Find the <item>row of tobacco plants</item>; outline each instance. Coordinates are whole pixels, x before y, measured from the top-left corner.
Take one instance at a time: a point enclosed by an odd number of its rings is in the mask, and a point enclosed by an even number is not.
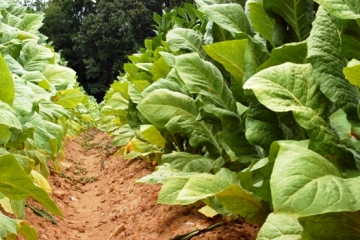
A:
[[[145,40],[145,48],[128,57],[131,62],[124,65],[125,71],[111,87],[105,97],[105,104],[101,110],[101,129],[115,134],[114,145],[123,146],[120,151],[127,159],[140,158],[158,164],[157,171],[137,182],[162,183],[158,203],[187,205],[203,203],[201,212],[208,216],[221,214],[229,218],[242,216],[249,222],[262,226],[257,239],[360,239],[360,160],[359,156],[360,147],[358,139],[360,132],[359,109],[360,63],[360,18],[359,1],[321,0],[277,1],[273,0],[249,1],[243,4],[222,0],[196,0],[195,6],[188,5],[154,17],[157,36],[151,40]]]
[[[65,66],[66,62],[50,47],[46,43],[46,37],[37,30],[42,26],[43,14],[26,14],[27,8],[10,1],[1,1],[0,6],[0,123],[0,207],[7,212],[7,216],[0,212],[0,239],[15,239],[17,234],[22,234],[25,239],[33,240],[37,238],[37,233],[27,222],[20,220],[24,218],[26,198],[30,196],[39,202],[48,211],[59,216],[63,215],[60,210],[50,196],[51,189],[47,179],[49,175],[48,161],[53,159],[56,172],[60,170],[59,162],[63,157],[63,139],[68,134],[73,135],[79,133],[82,129],[94,126],[94,118],[98,108],[96,102],[83,93],[75,79],[75,72]]]

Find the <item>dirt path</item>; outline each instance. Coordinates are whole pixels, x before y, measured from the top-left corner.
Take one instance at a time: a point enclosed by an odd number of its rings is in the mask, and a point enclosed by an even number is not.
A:
[[[119,156],[112,156],[116,149],[111,146],[111,138],[104,133],[95,130],[91,130],[75,138],[66,140],[66,161],[62,163],[63,171],[60,175],[52,172],[50,180],[53,190],[53,198],[64,213],[64,218],[55,218],[57,225],[34,214],[30,208],[26,208],[26,219],[38,231],[39,239],[44,240],[60,239],[69,240],[87,239],[102,240],[118,239],[151,240],[168,240],[180,234],[184,234],[196,229],[203,229],[223,220],[219,218],[211,219],[206,218],[193,207],[157,205],[157,197],[160,185],[134,184],[137,179],[150,173],[154,170],[152,165],[139,161],[125,161]],[[239,220],[192,238],[192,240],[207,239],[212,240],[255,239],[259,229]],[[29,200],[28,205],[39,207],[36,202]]]

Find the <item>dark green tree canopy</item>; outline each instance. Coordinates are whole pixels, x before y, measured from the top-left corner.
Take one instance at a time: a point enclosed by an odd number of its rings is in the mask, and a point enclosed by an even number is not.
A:
[[[78,56],[81,56],[86,68],[86,74],[87,82],[95,82],[100,83],[106,87],[115,79],[124,64],[127,60],[127,55],[136,51],[143,42],[145,38],[152,36],[152,12],[146,8],[142,2],[135,0],[129,0],[125,1],[117,0],[112,1],[99,1],[97,8],[97,12],[88,15],[81,25],[79,33],[74,39],[75,44],[74,49]]]

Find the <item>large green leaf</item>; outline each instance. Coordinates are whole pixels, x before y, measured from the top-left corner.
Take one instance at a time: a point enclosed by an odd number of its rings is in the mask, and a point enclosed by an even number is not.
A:
[[[360,87],[360,77],[358,73],[359,73],[360,69],[360,61],[356,60],[357,59],[352,59],[348,64],[346,68],[343,69],[343,72],[346,77],[347,80],[354,85]]]
[[[302,240],[301,233],[302,235],[302,228],[297,219],[286,214],[275,214],[271,213],[267,218],[266,221],[261,228],[257,236],[257,240]]]
[[[65,108],[74,108],[84,99],[85,95],[78,89],[66,89],[68,90],[58,91],[57,93],[52,99],[53,102],[64,107]]]
[[[247,38],[242,40],[225,41],[204,46],[204,49],[209,56],[223,65],[228,72],[232,74],[238,83],[242,85],[242,81],[244,74],[244,59],[246,47],[248,43]]]
[[[343,68],[346,67],[346,62],[341,47],[341,41],[339,35],[339,31],[336,26],[332,21],[330,16],[323,8],[319,8],[316,19],[313,24],[313,28],[309,38],[307,41],[308,45],[308,61],[313,65],[313,74],[317,84],[320,86],[320,90],[332,101],[341,107],[347,114],[350,119],[357,119],[357,106],[360,98],[356,88],[349,83],[345,78],[343,72]]]
[[[250,17],[252,25],[257,32],[258,32],[267,40],[273,45],[272,41],[274,32],[275,24],[275,20],[269,16],[266,12],[263,7],[263,3],[261,2],[253,1],[255,2],[249,2],[248,5],[250,9]]]
[[[277,142],[280,146],[274,166],[270,182],[273,202],[274,212],[291,214],[295,216],[310,216],[324,213],[348,211],[356,211],[360,210],[360,199],[358,193],[360,190],[360,177],[344,179],[338,169],[329,161],[318,154],[293,142],[289,143],[285,141],[283,142]]]
[[[183,172],[200,172],[198,173],[209,172],[213,167],[214,160],[213,162],[213,160],[200,155],[193,154],[184,152],[174,152],[172,153],[163,155],[162,158],[161,163],[162,165],[166,163],[170,164],[173,168],[180,170]]]
[[[37,145],[38,145],[47,152],[50,156],[55,157],[59,152],[62,148],[62,140],[64,136],[64,132],[63,127],[52,122],[44,120],[41,116],[36,113],[35,112],[28,120],[28,122],[32,124],[35,129],[34,135],[34,139]]]
[[[57,90],[63,90],[67,89],[67,87],[75,82],[75,78],[76,72],[73,70],[69,68],[62,66],[58,65],[48,64],[42,73],[50,83],[51,84],[56,87]]]
[[[176,57],[175,63],[175,67],[179,75],[186,85],[190,93],[203,94],[212,93],[215,98],[220,103],[222,107],[230,111],[234,111],[236,107],[235,101],[232,95],[231,91],[226,84],[220,72],[214,65],[209,62],[203,60],[195,53],[191,53],[189,54],[184,54]]]
[[[261,223],[265,219],[262,206],[259,200],[250,193],[244,190],[236,184],[231,183],[221,177],[208,174],[196,174],[191,176],[167,177],[160,192],[158,202],[165,204],[179,204],[186,205],[194,203],[200,200],[206,201],[208,199],[215,196],[223,206],[232,212],[241,215],[248,221],[254,223]]]
[[[300,64],[286,63],[266,69],[256,74],[245,83],[244,88],[253,90],[259,102],[268,108],[276,112],[283,112],[292,111],[296,121],[307,130],[308,137],[312,140],[311,144],[312,148],[323,155],[328,157],[332,156],[336,156],[334,160],[338,157],[340,161],[352,161],[345,156],[341,146],[336,145],[339,141],[337,136],[332,132],[327,123],[327,116],[329,108],[329,104],[327,98],[320,92],[318,87],[312,74],[312,69],[310,64]]]
[[[308,17],[308,0],[301,0],[297,1],[291,0],[264,0],[263,5],[267,13],[274,18],[279,18],[280,15],[291,27],[294,31],[297,39],[295,40],[300,41],[305,40],[309,36],[311,24],[310,20]]]
[[[0,53],[0,87],[1,85],[0,92],[0,100],[5,103],[10,104],[8,105],[12,106],[15,96],[14,83],[11,74],[7,65],[2,55]]]
[[[204,13],[209,20],[214,22],[223,28],[233,33],[247,33],[248,35],[252,35],[251,31],[251,27],[247,17],[241,5],[237,4],[215,4],[207,6],[201,7],[199,10]]]
[[[32,33],[38,33],[38,29],[44,24],[42,22],[44,18],[44,15],[42,14],[25,14],[20,22],[17,27],[21,30]]]
[[[302,236],[302,239],[313,240],[323,239],[342,240],[349,240],[360,239],[360,212],[338,212],[336,213],[329,213],[307,217],[299,218],[299,222],[303,225],[304,229]]]
[[[298,43],[291,43],[282,45],[281,47],[275,48],[272,51],[269,59],[260,66],[257,70],[258,71],[265,69],[269,67],[279,65],[288,62],[296,63],[301,64],[306,62],[307,52],[307,47],[306,42],[302,42]]]
[[[50,60],[54,55],[54,53],[49,49],[43,46],[39,45],[36,42],[30,41],[26,43],[25,43],[20,53],[19,60],[25,70],[30,71],[36,71],[34,70],[42,71],[50,61]]]
[[[7,236],[11,234],[16,234],[17,232],[17,221],[10,218],[6,216],[2,213],[0,211],[0,236],[1,238],[5,238]]]
[[[324,0],[313,0],[316,2],[326,9],[329,12],[335,16],[341,19],[356,19],[360,18],[360,13],[359,4],[357,0],[330,0],[332,1]]]
[[[184,50],[190,52],[197,52],[200,56],[204,56],[202,49],[202,43],[203,45],[202,39],[203,35],[199,32],[191,29],[179,28],[175,28],[167,33],[166,38],[167,43],[169,44],[172,51]]]
[[[155,126],[151,125],[141,125],[140,128],[141,135],[145,140],[151,144],[155,144],[160,147],[164,147],[166,143],[166,140],[156,128]]]
[[[220,155],[221,148],[216,138],[216,131],[208,124],[197,120],[199,112],[193,99],[183,94],[163,89],[159,89],[152,92],[140,102],[137,108],[143,116],[160,130],[164,130],[166,129],[173,133],[178,133],[187,137],[190,139],[190,145],[194,147],[205,145],[209,151],[216,155]]]
[[[20,135],[22,131],[22,126],[18,118],[18,117],[12,108],[10,108],[7,104],[0,101],[0,117],[1,115],[0,122],[0,144],[6,144],[9,140],[12,134],[16,136]]]
[[[29,196],[33,197],[35,199],[45,207],[46,209],[59,216],[63,215],[55,203],[43,189],[35,185],[32,180],[29,176],[18,163],[15,158],[11,153],[6,155],[0,156],[0,191],[10,199],[19,200],[23,199]]]

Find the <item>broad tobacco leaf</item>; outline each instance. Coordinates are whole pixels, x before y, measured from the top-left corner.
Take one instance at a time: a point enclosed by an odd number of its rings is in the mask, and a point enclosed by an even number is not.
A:
[[[236,40],[219,42],[204,46],[204,49],[208,55],[218,62],[222,64],[228,72],[232,74],[232,75],[241,86],[243,82],[242,82],[244,74],[244,59],[246,47],[248,43],[248,39],[243,39],[241,40]]]
[[[191,29],[179,28],[175,28],[167,33],[166,37],[166,41],[170,46],[171,50],[175,52],[179,50],[187,51],[188,52],[197,52],[199,55],[204,57],[204,54],[202,48],[202,39],[203,37],[201,33],[197,31]]]
[[[272,40],[274,32],[275,24],[275,20],[269,16],[266,12],[263,7],[263,3],[259,1],[250,2],[248,1],[247,5],[249,6],[250,10],[250,17],[252,25],[257,32],[258,32],[267,40],[274,46]]]
[[[258,71],[265,69],[269,67],[279,65],[288,62],[302,64],[306,62],[307,51],[307,47],[306,42],[300,42],[298,43],[293,43],[285,44],[279,47],[272,49],[271,54],[269,59],[260,66],[257,70]]]
[[[189,153],[185,152],[172,152],[174,153],[166,154],[162,156],[161,165],[168,163],[169,164],[174,168],[183,172],[197,172],[201,173],[210,172],[210,171],[213,167],[214,162],[213,160],[203,156]]]
[[[215,4],[201,7],[199,10],[205,14],[209,21],[212,21],[220,26],[225,29],[232,33],[245,33],[251,36],[252,35],[251,31],[251,27],[247,17],[243,9],[240,4],[234,4]]]
[[[349,119],[357,119],[357,106],[360,99],[356,88],[349,83],[344,77],[343,70],[346,66],[346,60],[343,54],[342,49],[339,31],[336,26],[332,21],[331,16],[324,9],[320,7],[317,13],[316,19],[313,23],[313,28],[307,41],[308,45],[308,60],[313,67],[313,74],[316,81],[316,84],[320,86],[320,90],[325,94],[325,96],[338,105],[347,113]]]
[[[222,108],[226,109],[230,111],[235,111],[236,107],[235,101],[232,95],[231,91],[226,84],[223,78],[221,73],[214,65],[207,61],[202,60],[196,53],[192,53],[188,54],[184,54],[176,57],[175,62],[175,67],[179,75],[186,85],[186,87],[191,93],[202,94],[212,93],[215,98],[216,98],[217,102],[221,104]]]
[[[39,28],[43,25],[44,14],[25,14],[21,21],[17,26],[18,29],[31,33],[35,33],[34,34],[38,33]]]
[[[308,135],[311,141],[311,148],[315,150],[324,156],[331,157],[333,161],[344,161],[345,166],[347,164],[354,166],[354,164],[345,151],[342,146],[338,145],[339,141],[338,137],[334,134],[327,124],[328,120],[327,117],[329,105],[328,100],[319,90],[312,73],[311,65],[307,64],[300,64],[287,63],[266,69],[256,74],[247,81],[244,86],[245,89],[252,89],[259,102],[271,110],[277,112],[285,112],[292,111],[295,119],[299,125],[306,129]]]
[[[251,193],[243,189],[238,185],[230,182],[221,177],[209,174],[194,174],[189,176],[181,176],[177,177],[175,176],[167,177],[159,194],[158,202],[165,204],[177,204],[186,205],[194,203],[200,200],[207,202],[209,198],[216,197],[220,203],[222,205],[231,212],[242,216],[251,223],[257,223],[261,224],[265,220],[266,215],[259,200]]]
[[[39,45],[34,41],[30,41],[26,43],[25,43],[20,53],[19,60],[25,70],[30,71],[34,71],[36,70],[41,71],[45,69],[45,68],[49,63],[54,54],[51,50],[43,46]]]
[[[2,55],[0,53],[0,101],[6,103],[10,106],[12,106],[15,96],[14,83],[11,74],[7,65]]]
[[[276,143],[280,146],[275,162],[270,182],[271,187],[274,212],[279,213],[289,214],[300,217],[311,216],[320,214],[333,212],[356,211],[360,210],[360,198],[357,193],[360,191],[360,176],[345,179],[338,170],[331,162],[320,155],[294,142],[281,141]]]
[[[1,238],[5,238],[7,236],[11,234],[16,234],[17,232],[17,221],[6,216],[0,212],[0,236]]]
[[[0,144],[6,144],[9,140],[11,136],[11,135],[18,136],[21,134],[22,130],[22,126],[18,118],[18,117],[12,108],[7,104],[1,101],[0,102],[0,117],[1,115],[0,122]]]
[[[75,83],[75,78],[76,72],[73,70],[69,68],[63,66],[51,64],[48,64],[42,72],[42,73],[46,78],[52,86],[53,86],[58,90],[66,90],[70,84],[73,88],[73,84]]]
[[[140,102],[137,107],[141,114],[156,127],[160,131],[166,129],[173,133],[178,133],[189,138],[191,146],[196,147],[204,144],[207,147],[208,151],[217,156],[221,153],[221,147],[216,138],[217,131],[213,127],[213,126],[202,121],[198,121],[197,119],[199,111],[195,104],[195,102],[192,98],[180,93],[174,92],[164,89],[159,89],[152,92]]]
[[[302,235],[302,228],[300,224],[297,219],[297,218],[290,216],[286,214],[276,214],[272,213],[267,217],[266,221],[261,228],[257,236],[257,240],[302,240],[301,233]]]
[[[48,210],[53,213],[59,216],[63,216],[61,212],[55,203],[43,189],[35,185],[32,180],[29,176],[18,163],[15,158],[11,153],[6,155],[0,156],[0,191],[6,196],[11,199],[20,200],[30,196],[37,200],[40,203]]]
[[[85,96],[79,89],[68,89],[66,90],[58,91],[56,95],[52,98],[52,101],[57,104],[60,105],[65,108],[75,108],[78,104],[82,102],[82,101]]]

